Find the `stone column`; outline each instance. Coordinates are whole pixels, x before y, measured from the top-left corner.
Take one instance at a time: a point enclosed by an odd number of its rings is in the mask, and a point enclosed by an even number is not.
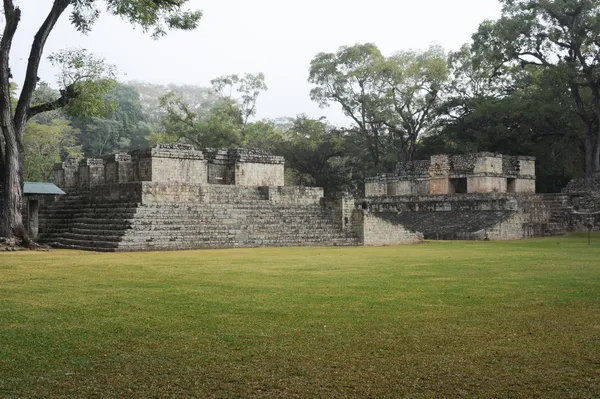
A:
[[[450,161],[448,155],[436,155],[431,157],[429,172],[430,180],[430,195],[447,195],[450,191],[449,177],[450,171]]]
[[[77,189],[78,183],[78,174],[79,162],[74,158],[69,158],[63,162],[55,164],[53,168],[52,178],[52,182],[61,189],[66,192],[71,191]]]
[[[84,191],[89,190],[90,187],[93,187],[104,183],[104,161],[101,159],[88,158],[80,161],[79,166],[79,188]]]
[[[38,218],[39,212],[39,200],[36,198],[27,198],[28,203],[27,226],[27,231],[30,238],[34,240],[38,238],[39,224]]]
[[[112,154],[104,157],[105,163],[105,183],[121,183],[133,181],[133,164],[131,155],[125,154]]]

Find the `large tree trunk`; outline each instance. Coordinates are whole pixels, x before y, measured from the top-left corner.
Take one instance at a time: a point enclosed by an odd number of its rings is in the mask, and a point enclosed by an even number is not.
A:
[[[597,137],[596,137],[593,154],[592,167],[592,173],[596,173],[600,172],[600,132],[599,132]]]
[[[588,178],[592,176],[594,169],[594,161],[593,157],[594,147],[594,136],[592,131],[592,127],[588,125],[586,128],[586,133],[584,145],[585,151],[585,177]]]
[[[38,81],[38,71],[45,44],[50,33],[61,15],[70,4],[70,0],[54,0],[51,10],[34,37],[29,57],[24,81],[17,105],[13,113],[12,101],[10,93],[10,82],[11,78],[9,58],[13,39],[21,17],[21,10],[15,6],[13,0],[3,0],[5,24],[4,30],[0,39],[0,126],[4,140],[4,154],[3,189],[0,222],[0,236],[11,238],[16,237],[21,238],[24,245],[29,245],[30,241],[23,223],[21,211],[23,198],[24,169],[22,140],[24,128],[30,116],[31,100]]]
[[[589,150],[593,151],[592,157],[592,169],[591,174],[595,173],[600,171],[600,93],[595,89],[594,94],[596,107],[595,134],[592,133],[593,137],[593,147]]]
[[[23,203],[23,182],[24,171],[23,169],[22,146],[19,139],[20,135],[15,131],[11,123],[9,123],[2,128],[5,139],[4,169],[3,182],[3,204],[0,222],[0,235],[8,238],[12,238],[16,237],[21,239],[25,245],[29,245],[30,241],[23,223],[21,208]]]

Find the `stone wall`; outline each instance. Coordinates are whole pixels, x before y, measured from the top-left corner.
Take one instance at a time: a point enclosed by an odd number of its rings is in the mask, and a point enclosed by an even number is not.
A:
[[[125,251],[268,246],[340,245],[359,245],[360,241],[352,229],[344,227],[340,207],[337,218],[322,197],[322,189],[298,187],[249,187],[169,182],[131,182],[127,183],[100,185],[78,195],[66,196],[42,212],[40,225],[43,240],[59,247],[109,251]]]
[[[590,178],[573,179],[562,192],[570,197],[570,223],[573,231],[586,231],[591,228],[592,231],[600,231],[600,173]]]
[[[208,183],[213,184],[219,184],[236,185],[252,187],[263,186],[284,186],[284,165],[285,161],[283,157],[270,155],[261,151],[246,149],[206,149],[205,152],[208,163]]]
[[[365,182],[366,198],[358,200],[351,198],[324,200],[322,188],[283,187],[283,158],[245,149],[208,149],[200,152],[187,145],[162,145],[149,149],[77,162],[69,161],[56,165],[55,180],[69,185],[68,196],[42,210],[40,217],[40,232],[45,240],[62,247],[116,251],[198,248],[299,245],[388,245],[417,243],[425,239],[503,240],[564,234],[571,229],[579,229],[584,220],[569,208],[576,200],[590,209],[597,205],[596,193],[577,191],[577,182],[570,184],[571,192],[563,194],[535,194],[534,158],[482,153],[456,156],[438,155],[429,160],[399,164],[396,173],[369,179]]]
[[[506,156],[501,154],[487,153],[479,153],[449,156],[444,154],[432,156],[429,161],[419,161],[399,163],[396,169],[395,173],[369,178],[365,182],[365,197],[389,196],[420,195],[449,195],[463,193],[487,193],[500,192],[535,193],[535,158],[523,156]]]
[[[566,197],[562,195],[540,195],[491,193],[493,194],[476,194],[433,196],[367,198],[355,204],[356,209],[362,209],[364,213],[365,226],[369,225],[369,234],[377,241],[386,236],[394,240],[403,240],[407,243],[414,242],[414,237],[406,234],[422,234],[425,239],[495,240],[518,239],[563,234],[568,231],[566,212]]]

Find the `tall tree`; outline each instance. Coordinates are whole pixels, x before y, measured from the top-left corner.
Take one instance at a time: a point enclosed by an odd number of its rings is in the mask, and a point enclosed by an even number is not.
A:
[[[446,56],[442,48],[438,46],[433,46],[425,51],[404,51],[396,54],[388,59],[383,73],[389,87],[387,94],[390,99],[388,117],[386,123],[392,133],[399,141],[406,160],[414,160],[418,141],[423,134],[432,133],[438,117],[436,109],[440,101],[440,93],[447,80],[449,75]]]
[[[338,194],[347,190],[351,183],[351,176],[346,167],[345,156],[348,155],[345,141],[342,133],[328,125],[326,121],[310,119],[305,115],[299,115],[293,120],[293,124],[285,133],[275,151],[285,157],[287,168],[296,171],[294,183],[309,186],[325,187],[328,195]]]
[[[585,127],[585,169],[588,176],[600,169],[600,90],[600,3],[595,0],[500,0],[503,6],[501,18],[496,21],[487,21],[480,25],[478,32],[474,36],[474,49],[476,53],[485,54],[488,59],[493,59],[498,65],[515,64],[525,66],[532,65],[554,70],[563,76],[577,115]]]
[[[242,140],[246,140],[246,127],[250,117],[255,115],[257,110],[256,107],[257,100],[260,93],[267,90],[268,88],[265,82],[265,77],[263,73],[253,74],[247,73],[240,77],[236,74],[223,76],[212,80],[211,82],[214,91],[222,97],[232,101],[234,88],[240,97],[239,101],[241,108],[243,121],[241,129],[241,134]]]
[[[45,45],[58,20],[71,8],[70,22],[81,32],[88,33],[100,14],[100,7],[105,6],[106,12],[121,17],[157,37],[164,35],[168,29],[177,29],[190,30],[196,27],[201,17],[200,11],[190,11],[183,8],[189,0],[52,0],[50,11],[38,29],[32,43],[24,80],[16,107],[12,107],[10,90],[11,86],[10,57],[12,42],[21,21],[21,10],[13,0],[3,0],[3,8],[5,24],[0,41],[0,126],[4,140],[0,149],[0,173],[3,177],[3,199],[0,215],[0,236],[9,237],[20,237],[26,245],[29,241],[23,224],[21,210],[23,196],[24,156],[23,137],[26,123],[33,116],[40,113],[67,106],[87,89],[93,88],[88,79],[73,82],[62,88],[60,97],[52,102],[32,106],[32,99],[38,80],[38,70],[43,57]],[[77,71],[81,60],[64,53],[54,60],[59,63],[65,61]]]
[[[62,119],[54,119],[45,124],[38,123],[35,119],[31,119],[26,126],[23,140],[25,156],[24,158],[26,179],[30,181],[48,181],[54,164],[67,157],[81,158],[83,154],[81,146],[77,144],[78,138],[78,130],[73,128],[68,120]]]
[[[419,137],[435,127],[436,109],[440,96],[440,92],[448,76],[446,56],[441,48],[434,46],[425,51],[410,51],[400,52],[390,57],[385,58],[374,44],[359,44],[351,47],[343,47],[336,53],[319,53],[311,63],[309,82],[315,84],[310,96],[323,107],[337,102],[354,124],[349,133],[362,136],[369,152],[372,164],[375,170],[380,171],[393,168],[397,161],[401,159],[410,160],[414,158]]]
[[[379,168],[382,158],[385,153],[385,143],[388,132],[382,112],[384,108],[384,98],[385,91],[381,77],[380,71],[386,59],[374,44],[368,43],[341,47],[337,53],[318,53],[311,62],[309,77],[308,81],[316,86],[311,91],[311,98],[321,106],[326,107],[333,103],[339,104],[344,114],[352,120],[353,124],[352,132],[363,138],[370,156],[371,162],[375,168]]]

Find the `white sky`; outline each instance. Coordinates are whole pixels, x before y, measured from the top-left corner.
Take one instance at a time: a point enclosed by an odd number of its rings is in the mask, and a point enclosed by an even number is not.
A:
[[[321,109],[308,98],[311,85],[307,82],[309,63],[318,52],[335,52],[339,46],[368,42],[375,43],[385,55],[407,49],[424,49],[434,43],[454,51],[469,40],[483,19],[497,19],[500,13],[498,0],[369,0],[305,0],[292,2],[283,0],[190,0],[190,7],[205,12],[199,28],[191,32],[173,32],[158,41],[114,17],[103,15],[88,36],[80,35],[70,25],[66,14],[48,39],[45,55],[67,47],[82,47],[116,65],[122,81],[135,80],[157,83],[193,84],[208,86],[211,79],[221,75],[264,72],[269,90],[259,98],[257,118],[274,118],[305,113],[316,118],[325,115],[334,123],[342,124],[346,120],[337,108]],[[11,68],[17,84],[21,85],[31,39],[52,5],[52,0],[16,0],[23,12],[22,21],[13,45]],[[40,79],[53,83],[55,71],[46,62],[40,69]]]

